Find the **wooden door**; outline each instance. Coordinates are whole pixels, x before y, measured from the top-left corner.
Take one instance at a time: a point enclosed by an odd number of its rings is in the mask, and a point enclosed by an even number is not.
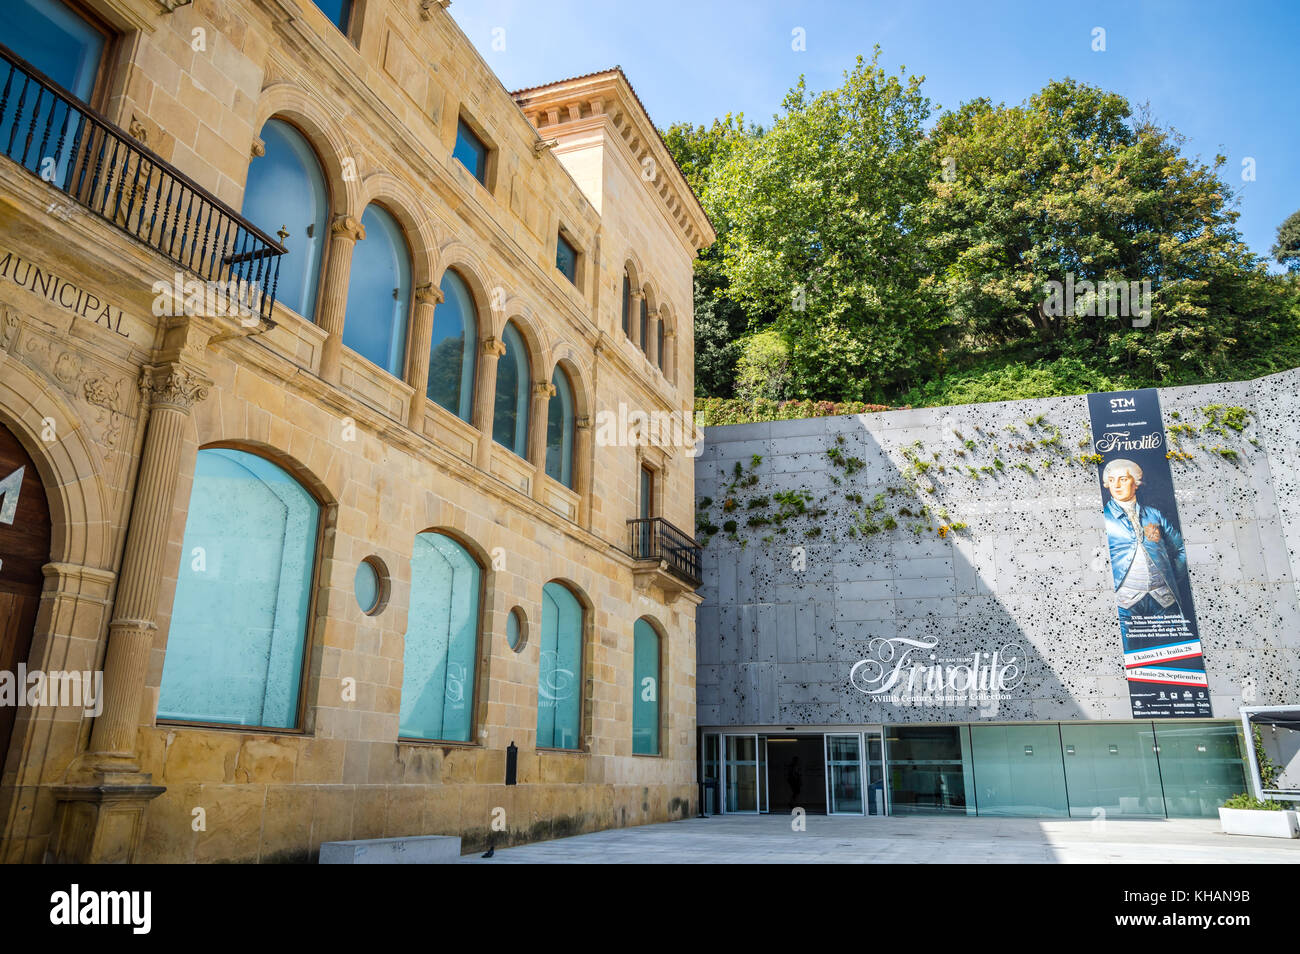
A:
[[[0,425],[0,670],[14,674],[11,678],[16,680],[18,664],[27,662],[43,583],[42,568],[50,558],[51,522],[46,495],[33,461],[11,432]],[[15,705],[0,705],[0,771],[7,754],[17,709]],[[15,685],[15,692],[24,693],[24,686]]]

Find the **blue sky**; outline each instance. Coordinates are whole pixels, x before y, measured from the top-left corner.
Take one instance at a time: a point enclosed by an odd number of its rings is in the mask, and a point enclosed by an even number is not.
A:
[[[1300,207],[1300,0],[1265,2],[1057,2],[926,2],[726,0],[658,0],[654,3],[613,0],[455,0],[449,11],[509,90],[621,65],[656,123],[662,127],[676,121],[706,122],[731,111],[766,124],[801,72],[813,91],[836,86],[859,52],[869,57],[874,43],[882,47],[881,65],[925,75],[927,96],[945,108],[978,96],[1018,104],[1050,79],[1068,76],[1121,93],[1136,105],[1147,101],[1156,120],[1186,135],[1185,152],[1209,161],[1220,151],[1229,158],[1223,174],[1240,195],[1240,229],[1253,251],[1266,256],[1280,221]],[[806,51],[792,50],[792,30],[805,30]],[[1105,52],[1093,52],[1093,29],[1105,29]],[[1242,181],[1242,160],[1254,159],[1255,181]]]

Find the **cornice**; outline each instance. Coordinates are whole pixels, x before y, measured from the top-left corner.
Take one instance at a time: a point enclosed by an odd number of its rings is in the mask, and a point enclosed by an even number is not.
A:
[[[702,206],[677,166],[654,125],[620,68],[513,93],[516,102],[543,138],[564,140],[604,127],[612,139],[623,142],[628,148],[633,166],[641,169],[647,157],[654,160],[654,177],[641,179],[692,250],[697,251],[711,244],[717,236]]]

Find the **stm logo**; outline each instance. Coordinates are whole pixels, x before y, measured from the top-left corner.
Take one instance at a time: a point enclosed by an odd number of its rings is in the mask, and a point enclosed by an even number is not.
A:
[[[1108,400],[1112,409],[1131,408],[1136,407],[1136,401],[1132,398],[1116,398]]]

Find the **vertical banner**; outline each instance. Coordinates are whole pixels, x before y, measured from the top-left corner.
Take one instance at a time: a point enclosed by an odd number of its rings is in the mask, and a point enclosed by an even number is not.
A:
[[[1178,515],[1158,394],[1155,388],[1088,395],[1094,451],[1103,458],[1098,467],[1104,519],[1132,711],[1134,718],[1209,717],[1213,714],[1188,573],[1187,558]]]

